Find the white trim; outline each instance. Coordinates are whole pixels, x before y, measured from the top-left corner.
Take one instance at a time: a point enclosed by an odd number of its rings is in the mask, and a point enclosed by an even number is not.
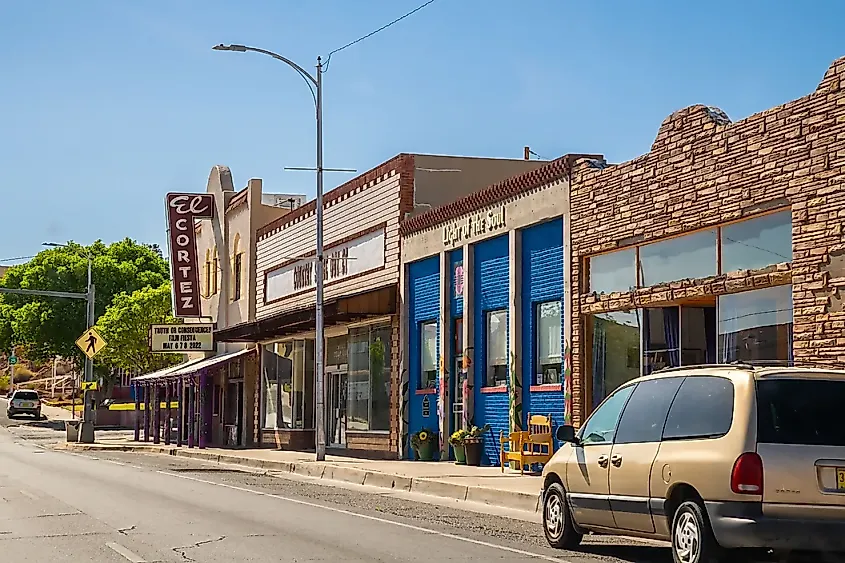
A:
[[[345,325],[348,329],[360,328],[368,326],[388,323],[392,323],[393,315],[388,315],[380,317],[352,323]]]

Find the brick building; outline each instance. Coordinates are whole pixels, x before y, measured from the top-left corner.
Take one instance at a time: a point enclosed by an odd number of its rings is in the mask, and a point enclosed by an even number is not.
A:
[[[845,364],[845,314],[842,290],[845,286],[845,240],[842,229],[845,203],[845,58],[834,61],[813,93],[734,123],[718,108],[695,105],[674,113],[664,120],[649,153],[625,163],[610,166],[600,160],[581,160],[571,170],[573,422],[578,424],[604,396],[627,379],[667,365],[744,360],[769,360]]]

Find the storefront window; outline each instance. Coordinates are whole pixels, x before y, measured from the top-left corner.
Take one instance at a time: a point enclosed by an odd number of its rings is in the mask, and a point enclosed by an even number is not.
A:
[[[640,375],[640,311],[621,311],[617,312],[597,314],[592,317],[592,344],[593,348],[592,359],[592,403],[593,409],[607,396],[624,383]]]
[[[781,286],[721,296],[718,299],[719,331],[719,359],[723,362],[763,360],[792,360],[792,324],[793,320],[792,297],[792,285]]]
[[[422,322],[420,331],[421,339],[421,364],[420,389],[433,389],[436,387],[437,365],[437,321]]]
[[[636,286],[636,250],[633,248],[595,256],[589,258],[589,270],[590,292],[599,293],[625,292],[630,291]]]
[[[348,336],[346,334],[335,337],[326,338],[326,347],[325,356],[327,365],[336,366],[348,364]]]
[[[349,333],[349,362],[347,403],[348,431],[389,430],[389,397],[391,346],[391,327],[384,325],[351,329]]]
[[[291,361],[287,358],[281,356],[278,349],[282,345],[270,344],[262,347],[262,382],[263,414],[262,427],[268,429],[285,428],[290,426],[290,402],[283,402],[283,389],[289,390],[291,385]],[[286,420],[283,414],[287,414]]]
[[[560,300],[542,303],[536,305],[537,349],[535,360],[537,372],[535,378],[536,384],[557,384],[561,383],[562,361],[562,317]]]
[[[763,268],[773,264],[792,261],[792,224],[790,211],[785,211],[721,227],[721,268],[723,273],[740,270],[747,270]]]
[[[643,373],[648,374],[667,367],[676,367],[680,365],[680,326],[679,309],[676,305],[672,307],[649,308],[641,310],[643,325]]]
[[[486,338],[487,366],[485,386],[503,386],[507,384],[507,310],[486,312]]]
[[[702,278],[717,275],[717,243],[715,230],[708,230],[696,233],[642,246],[639,251],[640,260],[639,271],[640,286],[645,287],[690,278]]]

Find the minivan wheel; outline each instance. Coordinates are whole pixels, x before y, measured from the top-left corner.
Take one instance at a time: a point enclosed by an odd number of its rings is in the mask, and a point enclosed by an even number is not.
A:
[[[685,501],[675,512],[672,528],[672,554],[674,563],[714,563],[722,561],[725,553],[716,541],[703,507],[699,503],[692,501]]]
[[[583,535],[576,530],[567,504],[563,487],[558,483],[552,483],[546,490],[544,497],[543,516],[543,524],[545,536],[550,546],[559,549],[574,549],[580,544]]]

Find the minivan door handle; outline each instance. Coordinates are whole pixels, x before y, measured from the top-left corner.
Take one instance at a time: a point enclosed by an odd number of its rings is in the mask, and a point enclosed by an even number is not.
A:
[[[608,463],[608,456],[606,455],[600,455],[597,460],[598,465],[603,468],[607,467]]]
[[[621,466],[622,460],[622,456],[618,454],[613,454],[610,459],[612,464],[617,467]]]

